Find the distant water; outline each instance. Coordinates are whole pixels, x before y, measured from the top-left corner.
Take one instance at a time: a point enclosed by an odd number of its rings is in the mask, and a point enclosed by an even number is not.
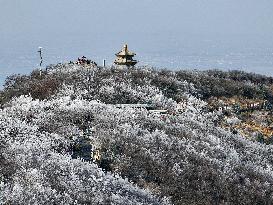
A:
[[[269,76],[273,76],[273,52],[263,53],[249,53],[231,52],[229,53],[221,53],[217,54],[203,53],[191,53],[183,55],[179,55],[179,53],[174,53],[176,54],[166,56],[161,54],[156,55],[151,57],[143,56],[143,61],[150,65],[154,65],[159,67],[163,67],[170,68],[175,70],[180,69],[189,69],[206,70],[210,69],[231,70],[242,70],[248,72],[253,72]]]
[[[44,66],[77,59],[77,57],[84,55],[101,65],[104,58],[109,66],[113,62],[115,53],[119,51],[124,43],[128,43],[130,49],[137,53],[136,59],[143,65],[148,65],[163,68],[176,69],[218,69],[229,70],[238,69],[273,76],[273,15],[272,11],[273,1],[245,1],[231,0],[227,1],[211,0],[174,0],[170,1],[158,0],[140,0],[136,1],[122,0],[87,1],[65,0],[54,1],[50,0],[39,1],[35,0],[23,1],[19,0],[7,1],[1,1],[0,14],[0,85],[3,84],[5,76],[15,73],[28,73],[38,66],[39,60],[37,50],[39,46],[44,47]]]
[[[184,69],[194,69],[205,70],[210,69],[233,70],[235,69],[250,72],[254,72],[271,76],[273,76],[273,49],[250,49],[241,51],[211,50],[202,50],[186,48],[182,51],[182,46],[177,48],[168,48],[146,49],[136,45],[134,46],[128,47],[137,53],[136,59],[140,61],[139,65],[148,65],[163,68],[167,68],[175,70]],[[4,53],[3,48],[0,57],[0,84],[3,85],[6,76],[17,73],[25,74],[31,72],[33,69],[38,68],[39,59],[37,51],[37,47],[29,47],[27,51],[14,50]],[[116,48],[109,46],[109,49],[101,50],[92,50],[84,46],[81,48],[71,48],[66,50],[55,48],[53,49],[45,48],[44,59],[44,68],[46,65],[67,62],[71,60],[75,60],[82,55],[85,55],[100,64],[102,64],[103,59],[106,59],[106,64],[111,65],[115,57],[114,53],[118,51],[122,45]]]
[[[211,0],[174,0],[170,1],[158,0],[140,0],[136,1],[122,0],[87,1],[65,0],[54,1],[50,0],[39,1],[35,0],[21,1],[23,0],[1,1],[0,13],[0,85],[2,85],[6,76],[15,73],[28,73],[38,67],[39,61],[37,50],[39,46],[44,47],[44,66],[74,60],[84,55],[101,65],[104,58],[109,66],[114,60],[114,54],[120,50],[124,43],[128,43],[130,49],[137,53],[136,59],[140,61],[140,65],[148,65],[162,68],[163,67],[176,70],[181,69],[216,69],[229,70],[238,69],[273,76],[273,15],[272,11],[273,1],[245,1],[231,0],[227,1]]]

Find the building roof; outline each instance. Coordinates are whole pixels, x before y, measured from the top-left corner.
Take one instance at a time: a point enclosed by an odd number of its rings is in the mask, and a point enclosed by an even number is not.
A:
[[[114,55],[119,56],[135,56],[136,54],[132,52],[129,51],[128,48],[127,44],[125,44],[120,52],[119,52]]]
[[[117,60],[116,58],[114,62],[125,63],[137,63],[137,61],[133,59],[130,59],[118,57]]]

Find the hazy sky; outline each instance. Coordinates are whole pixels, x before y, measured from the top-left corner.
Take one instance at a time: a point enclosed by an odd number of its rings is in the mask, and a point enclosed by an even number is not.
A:
[[[149,58],[156,58],[157,53],[164,62],[164,56],[179,55],[199,55],[203,53],[223,53],[227,50],[237,52],[245,51],[254,52],[273,52],[273,0],[267,0],[134,0],[4,0],[0,0],[0,77],[12,72],[29,71],[32,65],[36,67],[36,51],[38,46],[44,46],[47,57],[47,63],[53,63],[57,61],[67,60],[84,54],[99,60],[106,58],[108,62],[113,60],[113,54],[120,49],[123,43],[127,42],[131,48],[139,54],[139,58],[145,62]],[[23,64],[26,68],[18,68]]]
[[[40,1],[34,0],[1,0],[0,15],[1,43],[19,45],[26,42],[42,42],[46,39],[51,43],[62,43],[67,40],[71,40],[71,43],[77,44],[81,38],[86,38],[99,40],[107,42],[129,40],[136,41],[140,41],[147,37],[150,38],[161,33],[164,37],[168,38],[168,35],[188,39],[194,38],[211,39],[216,38],[218,39],[239,41],[252,40],[256,43],[267,42],[273,35],[273,0],[168,0],[114,0],[44,0]],[[116,42],[118,46],[121,42]]]

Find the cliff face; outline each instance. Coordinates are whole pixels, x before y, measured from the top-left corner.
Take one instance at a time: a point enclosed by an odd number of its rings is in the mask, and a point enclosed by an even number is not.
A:
[[[148,68],[140,68],[129,70],[118,70],[109,68],[89,67],[74,65],[57,65],[51,67],[41,75],[35,71],[29,76],[10,76],[1,95],[3,109],[0,112],[1,142],[0,167],[1,193],[0,198],[3,203],[20,204],[33,203],[46,204],[51,203],[70,204],[74,203],[83,204],[170,204],[271,204],[273,199],[272,184],[272,147],[227,131],[218,126],[221,119],[221,112],[210,112],[207,108],[206,96],[210,89],[211,96],[223,94],[222,87],[235,88],[232,82],[252,90],[251,95],[258,96],[261,89],[267,90],[272,83],[270,78],[242,73],[201,72],[183,71],[178,72],[158,71]],[[77,141],[83,138],[99,149],[101,159],[96,161],[87,161],[71,158]],[[129,104],[144,104],[153,105],[153,109],[167,110],[164,114],[154,112],[135,106],[125,106]],[[257,82],[264,77],[263,88]],[[122,107],[115,104],[127,104]],[[241,79],[243,75],[248,79]],[[181,101],[185,102],[182,107]]]

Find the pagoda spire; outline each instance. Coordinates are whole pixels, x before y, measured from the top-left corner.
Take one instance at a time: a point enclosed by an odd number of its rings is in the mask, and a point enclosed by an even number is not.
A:
[[[114,63],[118,65],[125,65],[129,67],[129,66],[133,66],[138,62],[132,58],[136,55],[136,54],[128,50],[128,46],[129,45],[125,44],[120,52],[119,52],[115,54],[117,58],[115,59]]]

